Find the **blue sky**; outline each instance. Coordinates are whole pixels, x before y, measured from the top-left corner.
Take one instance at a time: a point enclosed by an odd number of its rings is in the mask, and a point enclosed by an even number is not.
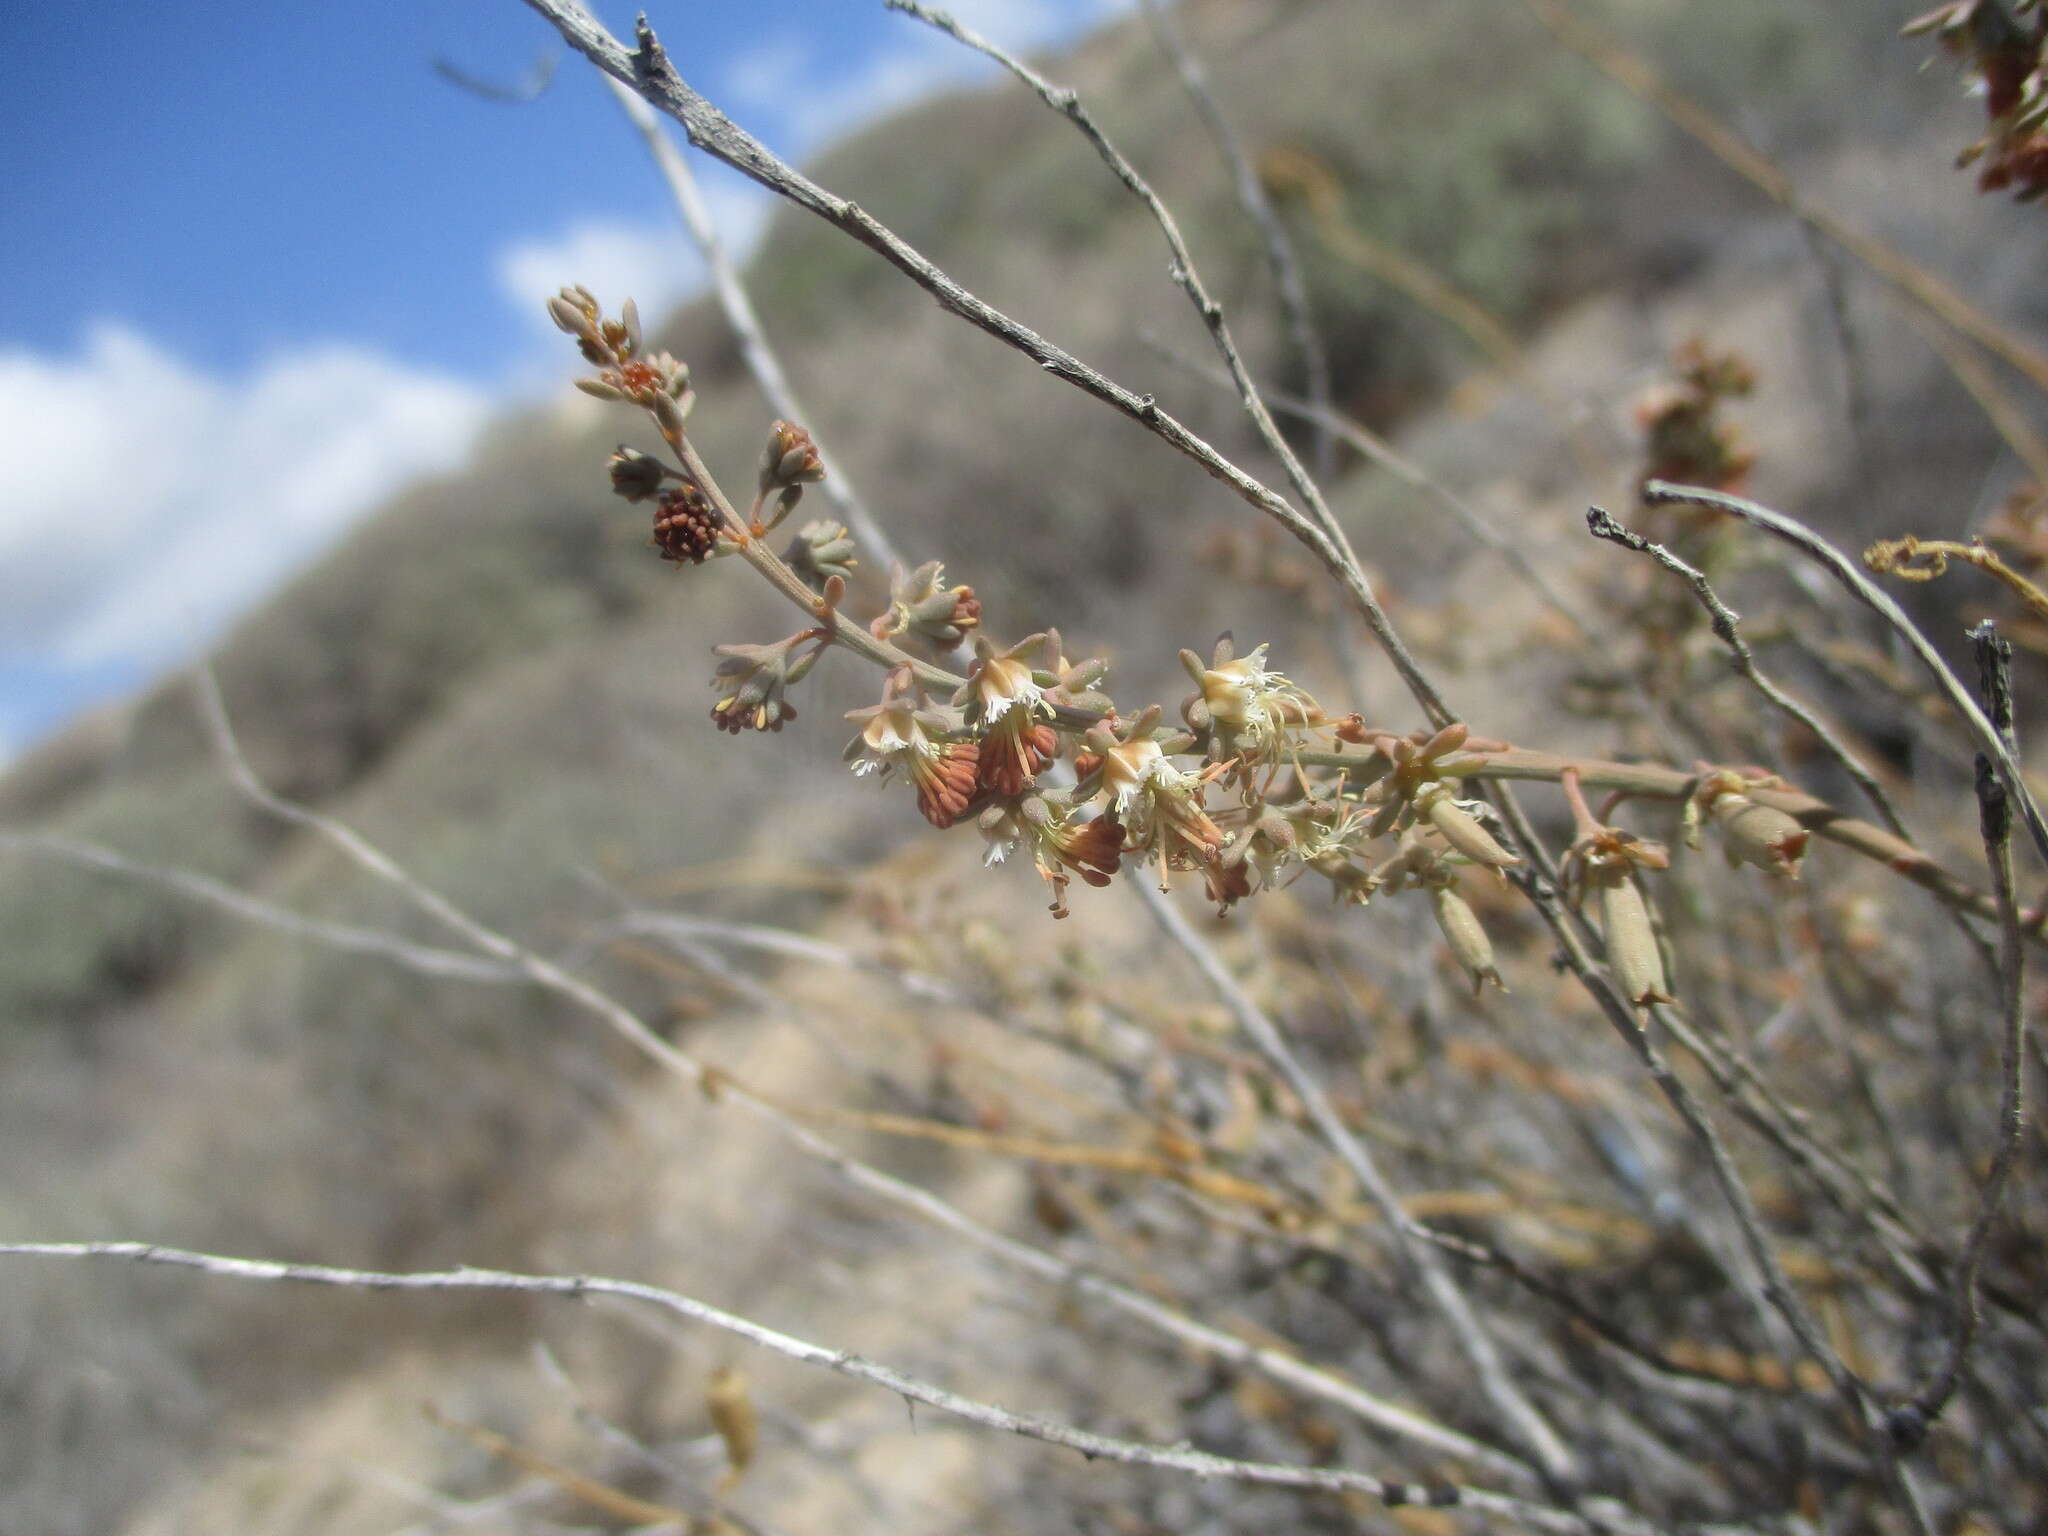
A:
[[[565,377],[538,301],[568,276],[657,309],[690,291],[699,275],[650,167],[594,73],[518,0],[360,0],[351,4],[110,2],[7,9],[0,32],[0,552],[0,761],[74,712],[174,665],[408,478],[459,464],[479,423],[510,399],[533,398]],[[869,117],[987,71],[956,46],[872,0],[674,0],[648,9],[683,74],[786,156],[801,157]],[[954,13],[1004,43],[1029,48],[1060,41],[1116,6],[1116,0],[955,0]],[[554,82],[531,104],[507,106],[453,88],[433,67],[440,58],[481,79],[518,83],[551,57]],[[741,240],[758,227],[763,208],[744,182],[698,160],[715,207]],[[599,3],[598,14],[623,34],[634,8]]]

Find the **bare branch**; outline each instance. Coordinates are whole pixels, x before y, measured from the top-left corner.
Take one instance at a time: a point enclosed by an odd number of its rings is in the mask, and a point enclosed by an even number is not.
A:
[[[2042,858],[2048,861],[2048,824],[2030,792],[2015,756],[1964,686],[1898,604],[1866,577],[1851,559],[1797,520],[1743,498],[1716,491],[1652,480],[1642,488],[1643,499],[1651,505],[1688,504],[1710,507],[1732,515],[1785,541],[1830,572],[1857,600],[1879,614],[1915,655],[1983,751],[1994,763]]]
[[[1777,709],[1806,728],[1861,789],[1891,833],[1908,842],[1912,838],[1875,775],[1813,710],[1790,696],[1759,669],[1751,649],[1738,630],[1739,617],[1720,600],[1703,573],[1661,545],[1629,530],[1599,507],[1589,508],[1587,525],[1593,536],[1649,556],[1686,582],[1708,615],[1713,633],[1729,651],[1733,668]]]
[[[1144,0],[1143,12],[1228,169],[1239,205],[1261,237],[1289,341],[1302,362],[1318,478],[1327,479],[1334,471],[1331,430],[1325,418],[1332,413],[1330,367],[1326,348],[1312,321],[1306,284],[1293,243],[1229,120],[1211,88],[1202,63],[1160,0]]]
[[[1569,1486],[1578,1480],[1576,1460],[1552,1427],[1509,1377],[1497,1351],[1435,1248],[1418,1241],[1416,1228],[1368,1150],[1347,1128],[1319,1084],[1294,1053],[1281,1032],[1166,896],[1145,880],[1131,882],[1162,930],[1195,965],[1246,1036],[1250,1038],[1294,1091],[1317,1130],[1381,1212],[1396,1250],[1419,1276],[1432,1301],[1452,1329],[1488,1397],[1556,1485]]]
[[[482,99],[505,105],[525,105],[537,100],[548,91],[559,63],[552,51],[539,56],[524,79],[512,85],[495,82],[469,72],[444,56],[432,59],[434,71],[454,86]]]
[[[615,99],[643,139],[676,204],[683,223],[705,263],[719,305],[739,341],[747,365],[770,408],[783,419],[809,426],[813,419],[800,403],[704,202],[686,158],[678,152],[649,106],[617,80],[605,77]],[[818,450],[828,472],[820,487],[885,574],[900,557],[887,534],[847,476],[842,464],[818,441]]]
[[[400,1273],[233,1257],[133,1242],[45,1243],[0,1243],[0,1256],[70,1259],[111,1259],[189,1269],[224,1278],[380,1292],[493,1292],[564,1298],[617,1297],[723,1331],[773,1353],[878,1387],[983,1427],[1077,1451],[1089,1459],[1173,1470],[1200,1477],[1317,1491],[1365,1493],[1391,1508],[1411,1504],[1464,1509],[1516,1519],[1537,1530],[1578,1534],[1596,1528],[1587,1518],[1499,1493],[1447,1483],[1417,1485],[1385,1481],[1359,1472],[1250,1461],[1210,1454],[1183,1445],[1162,1446],[1107,1436],[967,1396],[883,1364],[790,1335],[670,1289],[632,1281],[587,1275],[536,1275],[476,1268]]]
[[[137,862],[99,845],[63,836],[0,831],[0,849],[55,859],[167,889],[183,897],[213,906],[242,920],[343,951],[374,955],[427,975],[442,978],[501,984],[525,979],[514,968],[462,953],[414,944],[388,934],[315,919],[250,895],[241,889],[198,872]]]
[[[2024,994],[2024,950],[2019,913],[2014,893],[2010,811],[2005,790],[1985,757],[1978,756],[1977,790],[1981,828],[2000,918],[2001,1061],[1997,1148],[1955,1271],[1950,1347],[1940,1368],[1911,1404],[1912,1419],[1895,1410],[1894,1431],[1915,1445],[1955,1393],[1979,1327],[1978,1282],[1990,1240],[2021,1146],[2025,1125],[2024,1084],[2025,999]],[[2007,748],[2016,753],[2010,669],[2012,648],[1987,620],[1971,632],[1994,729]]]
[[[681,79],[653,33],[642,22],[635,51],[628,52],[578,0],[525,0],[596,66],[678,121],[694,144],[874,250],[927,291],[943,307],[1032,359],[1040,368],[1100,400],[1148,430],[1280,524],[1309,549],[1349,595],[1431,722],[1446,725],[1454,716],[1399,635],[1348,548],[1323,526],[1224,456],[1147,396],[1129,390],[969,292],[914,248],[851,201],[837,197],[786,165]]]
[[[326,839],[368,872],[394,885],[425,911],[475,946],[592,1015],[665,1070],[696,1087],[742,1106],[861,1190],[963,1239],[1007,1265],[1075,1294],[1084,1295],[1193,1347],[1345,1409],[1376,1428],[1525,1485],[1531,1470],[1516,1457],[1383,1399],[1332,1373],[1197,1320],[1142,1293],[988,1227],[928,1190],[862,1162],[737,1083],[717,1076],[610,995],[483,924],[427,887],[354,829],[336,819],[277,796],[258,781],[237,742],[212,672],[202,669],[195,680],[209,730],[231,778],[254,802]]]

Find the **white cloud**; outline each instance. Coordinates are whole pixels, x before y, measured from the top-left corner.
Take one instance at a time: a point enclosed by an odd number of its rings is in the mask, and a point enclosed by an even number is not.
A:
[[[703,277],[702,265],[676,223],[640,224],[611,221],[581,223],[554,235],[522,241],[501,252],[495,264],[500,290],[530,324],[554,331],[544,312],[545,302],[567,284],[582,284],[612,313],[626,296],[633,297],[646,317],[659,316]]]
[[[356,348],[328,344],[281,355],[240,377],[219,377],[187,364],[130,327],[101,321],[74,356],[0,350],[0,655],[79,669],[128,662],[151,672],[189,653],[388,494],[422,474],[452,469],[463,460],[490,404],[476,388]]]
[[[754,117],[775,124],[792,155],[807,155],[835,137],[940,89],[988,77],[995,67],[981,55],[916,19],[906,17],[880,49],[849,71],[842,59],[826,59],[804,41],[784,33],[728,64],[722,85],[735,106]],[[968,29],[1012,52],[1029,53],[1068,39],[1128,6],[1130,0],[954,0],[941,7]]]
[[[658,221],[585,221],[553,234],[521,240],[500,253],[494,264],[500,291],[528,322],[551,336],[556,334],[544,311],[545,302],[567,284],[582,284],[612,313],[626,297],[634,298],[647,321],[656,322],[703,283],[705,269],[678,216]],[[773,197],[750,184],[706,175],[701,159],[696,165],[704,198],[723,244],[735,260],[744,261],[766,223]]]

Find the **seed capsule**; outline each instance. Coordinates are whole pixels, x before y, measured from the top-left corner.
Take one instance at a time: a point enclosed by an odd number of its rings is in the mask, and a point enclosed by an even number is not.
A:
[[[1664,969],[1655,929],[1639,885],[1624,869],[1605,870],[1598,889],[1601,923],[1606,940],[1609,966],[1628,1001],[1635,1006],[1674,1001],[1667,990]]]
[[[1497,968],[1489,938],[1472,909],[1451,884],[1431,886],[1430,895],[1435,917],[1454,956],[1473,981],[1475,996],[1488,982],[1501,991],[1506,990]]]
[[[1473,862],[1495,868],[1518,866],[1522,861],[1502,847],[1475,817],[1456,800],[1449,789],[1439,783],[1416,798],[1416,808],[1452,848]]]
[[[1722,835],[1731,862],[1740,861],[1787,878],[1796,878],[1811,833],[1789,814],[1738,793],[1726,792],[1715,797],[1708,808]]]

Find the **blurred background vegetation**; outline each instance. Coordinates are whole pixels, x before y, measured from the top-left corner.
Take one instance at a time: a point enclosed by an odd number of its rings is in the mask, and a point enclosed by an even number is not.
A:
[[[464,473],[411,489],[243,623],[215,661],[252,760],[271,785],[359,824],[434,886],[539,948],[597,966],[625,997],[792,1096],[840,1094],[830,1053],[776,1022],[715,963],[634,951],[607,930],[628,898],[833,930],[928,962],[1001,934],[1002,974],[1103,975],[1143,963],[1123,897],[1054,931],[1027,876],[962,887],[963,833],[940,848],[900,796],[877,798],[839,767],[840,710],[869,701],[874,680],[834,657],[781,735],[729,741],[709,727],[710,646],[788,628],[736,562],[678,573],[649,556],[642,520],[607,496],[603,468],[621,419],[566,399],[500,426]],[[1009,1329],[980,1367],[1055,1377],[1078,1363],[977,1299],[973,1277],[903,1234],[877,1236],[814,1171],[792,1170],[530,989],[443,982],[255,931],[144,885],[16,854],[0,858],[0,1230],[45,1238],[116,1236],[361,1265],[562,1265],[666,1280],[880,1354],[937,1347],[879,1301],[917,1287],[962,1328]],[[1637,461],[1630,407],[1679,341],[1703,332],[1753,358],[1757,495],[1808,514],[1845,545],[1903,529],[1959,536],[2012,486],[1996,436],[1887,296],[1509,3],[1202,2],[1180,14],[1246,144],[1312,158],[1336,184],[1340,225],[1425,263],[1509,328],[1548,397],[1515,387],[1456,328],[1347,258],[1329,220],[1283,197],[1341,407],[1492,513],[1591,608],[1614,603],[1616,551],[1577,549],[1586,502],[1626,506]],[[1119,699],[1178,698],[1174,647],[1261,638],[1327,703],[1412,726],[1384,670],[1351,699],[1328,650],[1332,620],[1304,559],[1166,449],[952,320],[872,255],[792,211],[773,223],[747,278],[816,420],[905,551],[977,587],[998,636],[1058,624],[1071,651],[1111,655]],[[415,1399],[546,1429],[525,1349],[543,1320],[502,1304],[388,1302],[211,1287],[185,1278],[16,1267],[0,1295],[0,1528],[18,1532],[395,1530],[421,1518],[374,1468],[466,1498],[501,1474],[461,1439],[423,1434]],[[1233,400],[1169,360],[1202,349],[1154,231],[1064,122],[1008,86],[925,102],[836,146],[813,168],[981,294],[1257,464]],[[1585,3],[1834,208],[1932,265],[2023,334],[2048,330],[2036,212],[1980,198],[1948,166],[1973,111],[1878,5]],[[211,760],[185,684],[175,679],[38,749],[0,781],[5,826],[91,839],[143,861],[204,871],[306,912],[437,940],[391,894],[236,798]],[[1626,725],[1572,704],[1584,665],[1499,594],[1504,574],[1414,489],[1348,455],[1332,493],[1360,551],[1479,729],[1539,746],[1638,749]],[[1127,20],[1051,62],[1175,208],[1260,370],[1297,389],[1255,237],[1147,28]],[[1081,1530],[1083,1508],[1014,1502],[1042,1461],[936,1429],[908,1451],[877,1428],[860,1464],[906,1503],[863,1513],[853,1483],[790,1473],[773,1501],[776,1529]],[[628,1335],[556,1342],[611,1415],[659,1437],[700,1435],[709,1340],[652,1352]],[[662,321],[661,342],[693,366],[705,456],[743,481],[767,419],[717,312],[701,301]],[[1021,1177],[883,1143],[870,1150],[1006,1217],[1029,1192]],[[1911,698],[1804,668],[1846,716],[1894,720]],[[761,1396],[825,1423],[841,1394],[762,1366]],[[1105,1410],[1192,1390],[1183,1368],[1154,1360],[1104,1396]],[[1986,598],[1954,583],[1917,595],[1945,637]],[[883,983],[839,979],[835,1010],[888,1016]],[[1764,570],[1749,591],[1760,620],[1797,590]],[[1397,932],[1350,918],[1363,971]],[[937,1073],[925,1045],[896,1040],[897,1065]],[[1189,1530],[1161,1503],[1136,1528]],[[625,131],[591,158],[639,153]]]

